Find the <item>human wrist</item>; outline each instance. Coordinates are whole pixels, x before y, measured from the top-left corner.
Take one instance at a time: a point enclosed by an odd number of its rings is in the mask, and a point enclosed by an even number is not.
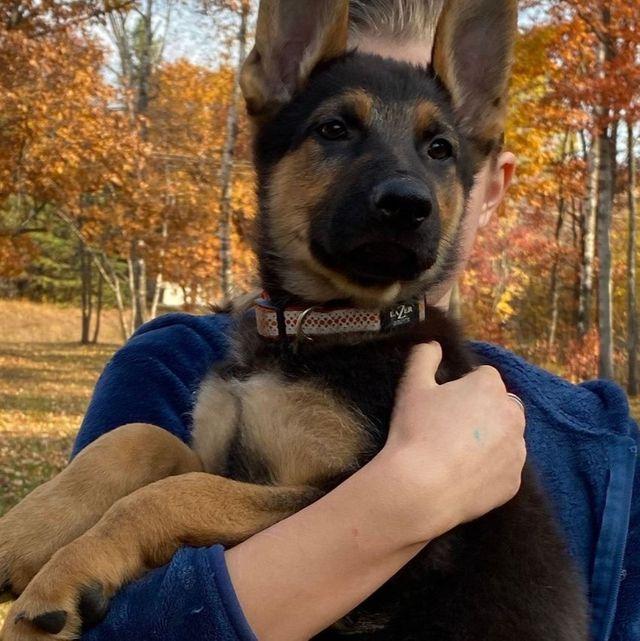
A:
[[[381,481],[379,490],[383,496],[392,496],[395,528],[401,531],[399,538],[405,545],[424,544],[448,531],[460,523],[461,519],[455,510],[455,501],[450,501],[452,479],[448,477],[444,468],[407,443],[390,441],[370,463],[375,469]]]

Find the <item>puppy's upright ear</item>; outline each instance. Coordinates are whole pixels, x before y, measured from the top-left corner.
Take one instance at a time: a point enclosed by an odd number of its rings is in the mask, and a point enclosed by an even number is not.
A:
[[[296,90],[302,86],[317,63],[340,55],[347,49],[349,0],[260,0],[255,45],[244,65],[241,76],[241,85],[250,115],[263,117],[271,115],[290,100]]]
[[[437,28],[432,59],[433,68],[451,94],[458,118],[466,133],[487,149],[500,137],[504,130],[509,80],[517,31],[517,0],[446,0]]]

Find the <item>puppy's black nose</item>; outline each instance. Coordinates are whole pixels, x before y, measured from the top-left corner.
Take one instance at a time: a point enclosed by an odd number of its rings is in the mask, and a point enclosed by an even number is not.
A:
[[[426,186],[412,180],[393,178],[383,182],[374,189],[372,195],[372,213],[377,220],[399,230],[413,230],[418,228],[431,214],[433,210],[433,203],[430,192]]]

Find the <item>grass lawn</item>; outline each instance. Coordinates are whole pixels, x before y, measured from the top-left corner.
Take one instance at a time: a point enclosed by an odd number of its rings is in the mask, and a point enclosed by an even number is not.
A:
[[[64,466],[68,458],[74,435],[78,428],[97,378],[114,349],[112,345],[84,346],[66,343],[0,343],[0,515],[29,492]]]
[[[115,343],[84,346],[74,342],[79,330],[79,319],[76,310],[44,305],[0,301],[0,516],[34,488],[50,478],[66,464],[76,432],[86,409],[93,387],[106,362],[117,347],[118,334],[114,323],[107,327],[104,335]],[[9,606],[0,604],[0,627]]]
[[[118,345],[119,337],[115,315],[109,311],[103,318],[103,336],[107,344],[83,346],[76,342],[80,325],[78,309],[20,301],[0,301],[0,515],[38,485],[49,478],[65,465],[75,435],[87,406],[94,385],[105,364]]]
[[[88,347],[67,343],[0,343],[0,515],[40,484],[49,479],[66,464],[74,438],[99,373],[114,350],[114,346],[101,345]],[[8,608],[8,603],[0,606],[0,627]]]

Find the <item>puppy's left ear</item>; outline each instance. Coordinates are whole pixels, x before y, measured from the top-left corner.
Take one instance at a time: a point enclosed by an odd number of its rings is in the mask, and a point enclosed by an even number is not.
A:
[[[270,116],[291,99],[296,90],[301,88],[315,66],[321,61],[335,57],[345,52],[347,45],[349,0],[260,0],[255,45],[244,65],[241,76],[241,85],[250,115],[260,117]]]
[[[473,138],[484,148],[489,148],[503,133],[505,124],[508,88],[517,31],[517,0],[446,0],[436,31],[432,60],[433,68],[451,94],[459,121],[466,133]]]

